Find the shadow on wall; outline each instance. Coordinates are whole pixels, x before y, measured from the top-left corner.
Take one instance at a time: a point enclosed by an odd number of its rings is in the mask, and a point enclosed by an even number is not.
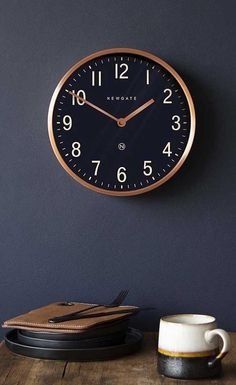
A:
[[[174,175],[174,177],[158,188],[148,193],[131,197],[129,200],[135,202],[143,199],[147,203],[155,200],[160,199],[164,194],[165,198],[177,196],[181,194],[185,194],[189,187],[193,188],[196,183],[198,184],[201,175],[207,167],[207,163],[211,160],[214,152],[215,143],[218,141],[216,129],[216,112],[213,103],[211,103],[212,97],[212,91],[198,81],[198,79],[194,79],[189,75],[185,73],[180,73],[187,85],[193,98],[196,112],[196,132],[192,148],[188,157],[181,169]]]

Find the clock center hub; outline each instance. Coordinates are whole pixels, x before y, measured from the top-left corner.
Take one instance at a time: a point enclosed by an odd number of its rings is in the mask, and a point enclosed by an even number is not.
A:
[[[117,123],[119,127],[124,127],[126,124],[126,120],[123,118],[119,118],[121,119],[118,119]]]

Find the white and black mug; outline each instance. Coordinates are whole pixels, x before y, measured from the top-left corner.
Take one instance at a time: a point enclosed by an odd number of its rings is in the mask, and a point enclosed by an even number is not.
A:
[[[215,318],[207,315],[191,314],[181,314],[179,315],[172,315],[163,317],[160,321],[158,345],[158,368],[160,373],[168,377],[183,379],[188,379],[207,378],[219,376],[221,372],[221,361],[229,351],[230,347],[230,338],[228,333],[222,329],[218,329]],[[219,347],[219,337],[223,340],[223,345],[221,349]]]

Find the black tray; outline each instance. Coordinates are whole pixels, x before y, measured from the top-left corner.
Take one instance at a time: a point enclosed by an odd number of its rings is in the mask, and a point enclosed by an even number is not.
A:
[[[67,341],[72,340],[80,340],[85,339],[96,338],[109,335],[110,334],[114,334],[121,331],[126,332],[129,324],[129,318],[121,321],[115,321],[93,328],[83,331],[84,332],[67,333],[59,331],[46,332],[27,330],[21,329],[21,334],[32,338],[36,338],[52,340],[63,340]]]
[[[17,330],[13,330],[7,333],[5,337],[5,342],[7,347],[13,352],[17,354],[26,356],[34,358],[45,359],[57,360],[72,361],[99,361],[115,359],[136,352],[141,346],[143,336],[141,332],[137,329],[129,328],[125,339],[124,343],[119,345],[105,347],[85,349],[57,349],[37,347],[33,347],[28,345],[22,344],[18,341],[17,334]]]
[[[108,336],[95,337],[88,339],[70,340],[72,339],[66,340],[56,339],[40,338],[41,336],[37,337],[37,338],[24,335],[21,330],[17,330],[17,339],[19,343],[26,345],[37,347],[49,348],[58,349],[66,349],[91,348],[122,344],[125,340],[127,328],[126,330],[112,334],[106,335]]]

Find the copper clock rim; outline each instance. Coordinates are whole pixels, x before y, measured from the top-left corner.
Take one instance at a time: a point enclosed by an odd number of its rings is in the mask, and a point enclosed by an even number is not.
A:
[[[129,48],[111,48],[97,51],[87,56],[80,60],[71,67],[61,79],[57,85],[50,102],[48,113],[48,130],[50,142],[55,155],[58,161],[68,174],[85,187],[96,192],[107,195],[120,196],[132,196],[145,193],[155,189],[165,183],[175,175],[184,163],[191,149],[195,135],[196,121],[196,117],[194,105],[192,98],[187,86],[183,80],[173,67],[157,56],[144,50]],[[94,186],[85,181],[73,172],[65,162],[58,149],[55,140],[53,130],[53,113],[56,100],[59,93],[66,80],[67,80],[74,71],[86,63],[98,57],[114,54],[121,54],[119,53],[128,54],[132,54],[145,57],[159,64],[171,73],[181,87],[186,97],[190,112],[190,131],[188,141],[184,151],[176,166],[165,176],[160,180],[146,187],[136,190],[122,191],[108,190]]]

